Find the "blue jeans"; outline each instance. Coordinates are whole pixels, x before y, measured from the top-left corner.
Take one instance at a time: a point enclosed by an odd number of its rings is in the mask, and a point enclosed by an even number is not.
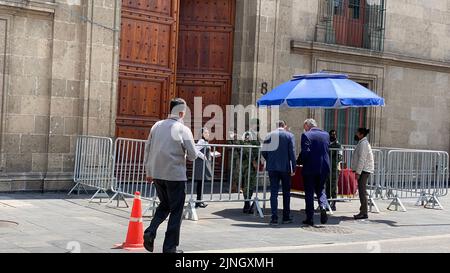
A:
[[[328,175],[329,174],[323,175],[320,174],[316,175],[303,175],[304,180],[305,192],[306,214],[308,220],[313,220],[314,212],[314,194],[318,195],[317,196],[318,202],[321,209],[326,209],[328,204],[327,197],[325,191],[325,185]]]
[[[290,217],[290,199],[291,181],[291,177],[289,173],[274,171],[269,171],[270,184],[271,188],[271,197],[270,199],[272,216],[272,220],[278,220],[277,210],[278,212],[278,198],[280,179],[282,183],[283,199],[283,220],[288,220]]]

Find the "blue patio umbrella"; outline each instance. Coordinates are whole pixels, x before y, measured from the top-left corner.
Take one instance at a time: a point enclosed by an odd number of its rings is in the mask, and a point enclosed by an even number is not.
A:
[[[292,108],[335,108],[362,107],[385,106],[384,99],[365,87],[349,79],[347,75],[339,74],[331,74],[322,72],[320,73],[294,76],[293,79],[277,87],[257,101],[258,107],[277,106],[286,106]]]

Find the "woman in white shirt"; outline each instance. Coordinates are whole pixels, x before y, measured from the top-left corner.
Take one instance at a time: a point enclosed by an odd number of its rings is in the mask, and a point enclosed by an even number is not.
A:
[[[210,134],[208,129],[204,127],[201,130],[201,139],[196,143],[197,148],[204,156],[205,161],[200,157],[195,160],[194,179],[197,184],[196,191],[197,195],[197,199],[196,208],[204,208],[208,205],[201,201],[202,197],[203,184],[208,183],[206,182],[211,182],[212,166],[212,159],[211,148],[209,145],[208,147]],[[219,156],[218,153],[214,156]]]
[[[371,146],[366,136],[370,133],[370,130],[366,128],[359,128],[356,133],[355,137],[355,141],[359,141],[357,145],[352,156],[351,165],[352,170],[355,172],[358,183],[358,189],[360,201],[361,202],[360,213],[356,215],[354,215],[354,219],[368,219],[368,204],[367,193],[366,189],[369,176],[374,172],[374,158]]]

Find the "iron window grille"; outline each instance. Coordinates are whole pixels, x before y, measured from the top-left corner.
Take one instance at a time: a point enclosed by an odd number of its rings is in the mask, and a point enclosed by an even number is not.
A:
[[[322,20],[325,26],[325,42],[331,44],[335,44],[368,49],[376,51],[383,51],[384,47],[386,14],[386,0],[322,0],[322,6],[320,10]]]

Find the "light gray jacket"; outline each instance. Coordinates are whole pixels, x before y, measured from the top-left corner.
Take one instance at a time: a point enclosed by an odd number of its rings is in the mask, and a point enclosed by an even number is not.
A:
[[[147,177],[151,177],[155,179],[171,181],[187,181],[186,170],[186,159],[193,161],[199,156],[203,158],[203,154],[196,150],[192,133],[189,128],[184,125],[181,120],[173,117],[154,124],[145,145],[144,161]]]
[[[359,141],[353,153],[351,163],[351,169],[357,173],[357,174],[361,174],[364,170],[364,172],[373,173],[374,171],[374,158],[371,146],[369,142],[365,136],[364,138]]]

